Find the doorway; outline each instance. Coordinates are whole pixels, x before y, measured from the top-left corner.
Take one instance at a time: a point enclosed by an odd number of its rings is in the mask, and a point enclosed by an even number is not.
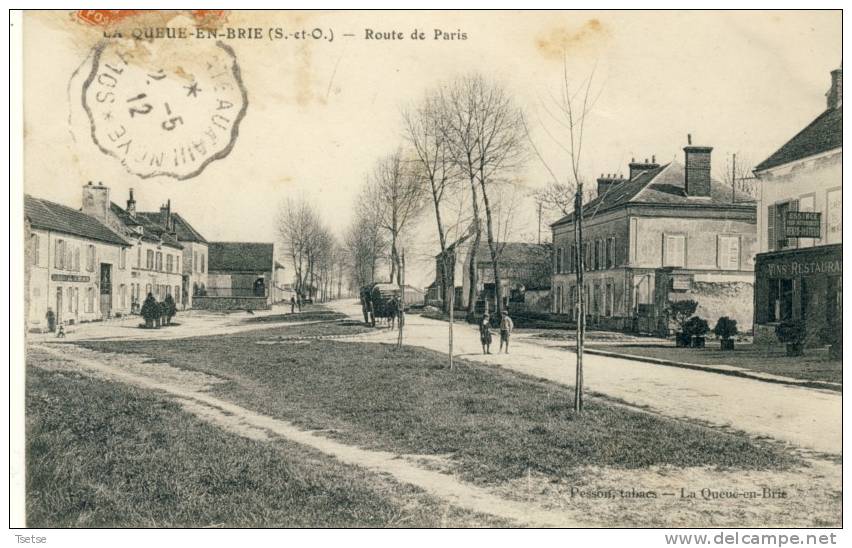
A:
[[[55,311],[57,326],[63,321],[63,291],[61,287],[58,287],[56,294],[56,306]]]
[[[102,319],[111,317],[112,303],[112,291],[111,264],[101,263],[100,266],[100,307]]]

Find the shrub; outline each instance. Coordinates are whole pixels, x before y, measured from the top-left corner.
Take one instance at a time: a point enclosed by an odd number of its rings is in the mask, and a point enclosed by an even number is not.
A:
[[[688,320],[686,320],[695,314],[698,304],[695,300],[681,300],[668,303],[666,310],[666,314],[670,324],[674,324],[677,329],[681,331],[685,331],[685,325]]]
[[[794,344],[803,342],[805,334],[805,324],[800,320],[787,320],[777,325],[775,331],[777,337],[781,342]]]
[[[709,330],[709,326],[707,321],[697,316],[693,316],[683,323],[683,332],[694,337],[700,337],[705,335]]]
[[[739,333],[737,325],[737,321],[726,316],[724,316],[719,318],[713,330],[716,336],[726,340],[734,337]]]

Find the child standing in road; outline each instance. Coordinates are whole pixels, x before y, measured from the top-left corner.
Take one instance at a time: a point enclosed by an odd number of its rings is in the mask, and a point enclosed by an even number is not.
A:
[[[505,342],[505,353],[509,354],[509,339],[511,332],[513,329],[513,322],[509,316],[507,311],[503,310],[500,325],[500,350],[502,350]]]
[[[492,341],[492,337],[490,329],[490,317],[488,313],[485,313],[479,326],[480,330],[480,337],[483,350],[483,354],[490,354],[490,345]]]

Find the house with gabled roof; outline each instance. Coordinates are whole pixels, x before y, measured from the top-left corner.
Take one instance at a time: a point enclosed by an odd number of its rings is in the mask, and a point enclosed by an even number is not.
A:
[[[127,251],[133,243],[102,222],[78,210],[43,199],[24,195],[24,214],[26,226],[25,271],[27,323],[28,330],[47,331],[49,310],[54,328],[60,323],[69,324],[97,320],[130,312],[128,289],[129,272],[127,262]]]
[[[276,266],[274,251],[274,244],[255,242],[209,242],[209,271],[208,276],[209,284],[204,295],[196,297],[197,308],[220,309],[241,309],[245,310],[268,309],[273,304]]]
[[[491,250],[487,242],[482,241],[475,251],[470,237],[466,236],[447,246],[447,264],[453,265],[453,279],[443,273],[445,261],[441,253],[435,256],[435,281],[427,290],[426,300],[434,305],[442,305],[451,283],[454,287],[454,306],[460,309],[468,307],[471,285],[475,283],[476,309],[496,310],[496,288]],[[531,304],[534,310],[542,294],[546,295],[550,287],[550,273],[551,249],[549,244],[504,241],[495,243],[502,295],[506,307],[510,302]],[[476,270],[475,279],[471,279],[470,266],[475,252]]]
[[[629,177],[602,176],[598,180],[597,197],[583,205],[583,242],[579,256],[575,238],[575,215],[567,215],[551,225],[554,250],[551,312],[565,316],[567,322],[576,322],[580,288],[577,284],[577,268],[582,256],[587,323],[590,328],[659,333],[667,332],[666,311],[669,302],[691,298],[699,303],[698,313],[712,325],[721,315],[737,319],[741,328],[750,329],[754,260],[756,249],[756,204],[745,197],[735,197],[731,189],[711,177],[711,147],[690,145],[684,148],[684,160],[660,165],[654,161],[630,162]]]
[[[756,279],[754,317],[756,342],[776,341],[775,329],[778,324],[789,321],[802,321],[805,325],[805,344],[812,346],[831,343],[829,326],[842,329],[842,145],[843,139],[842,96],[842,68],[831,71],[831,83],[826,96],[826,109],[756,167],[753,171],[759,182],[760,194],[758,213],[759,253],[756,260]]]

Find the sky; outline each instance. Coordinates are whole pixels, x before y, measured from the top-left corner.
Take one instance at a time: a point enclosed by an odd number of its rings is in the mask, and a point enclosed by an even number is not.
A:
[[[123,205],[132,186],[140,210],[156,210],[166,199],[210,241],[276,241],[275,220],[282,200],[295,196],[313,202],[328,225],[341,236],[351,219],[364,179],[376,161],[405,142],[400,113],[429,90],[474,71],[505,87],[525,114],[536,147],[559,178],[567,178],[568,156],[560,145],[568,142],[553,113],[563,74],[563,54],[570,83],[578,86],[593,72],[593,89],[600,94],[588,119],[581,170],[589,182],[602,173],[626,173],[629,159],[681,160],[688,133],[696,144],[713,146],[713,172],[720,176],[734,153],[756,165],[823,111],[831,71],[841,65],[841,13],[837,11],[788,12],[617,12],[420,12],[228,13],[225,27],[334,31],[334,41],[247,39],[225,40],[234,50],[249,100],[233,149],[190,180],[162,177],[140,179],[96,147],[80,103],[82,81],[91,66],[91,49],[101,37],[100,30],[76,20],[71,12],[27,13],[24,20],[24,176],[26,193],[80,208],[81,186],[92,180],[109,186],[113,201]],[[409,281],[422,287],[431,282],[436,250],[433,218],[424,215],[411,242]],[[513,239],[535,241],[538,225],[532,202],[520,191]],[[535,155],[513,175],[527,190],[545,185],[552,178]],[[191,18],[177,13],[138,25],[192,26]],[[403,40],[368,40],[366,31],[402,33]],[[426,40],[411,40],[413,30],[424,31]],[[188,40],[184,48],[191,55],[194,45]]]

